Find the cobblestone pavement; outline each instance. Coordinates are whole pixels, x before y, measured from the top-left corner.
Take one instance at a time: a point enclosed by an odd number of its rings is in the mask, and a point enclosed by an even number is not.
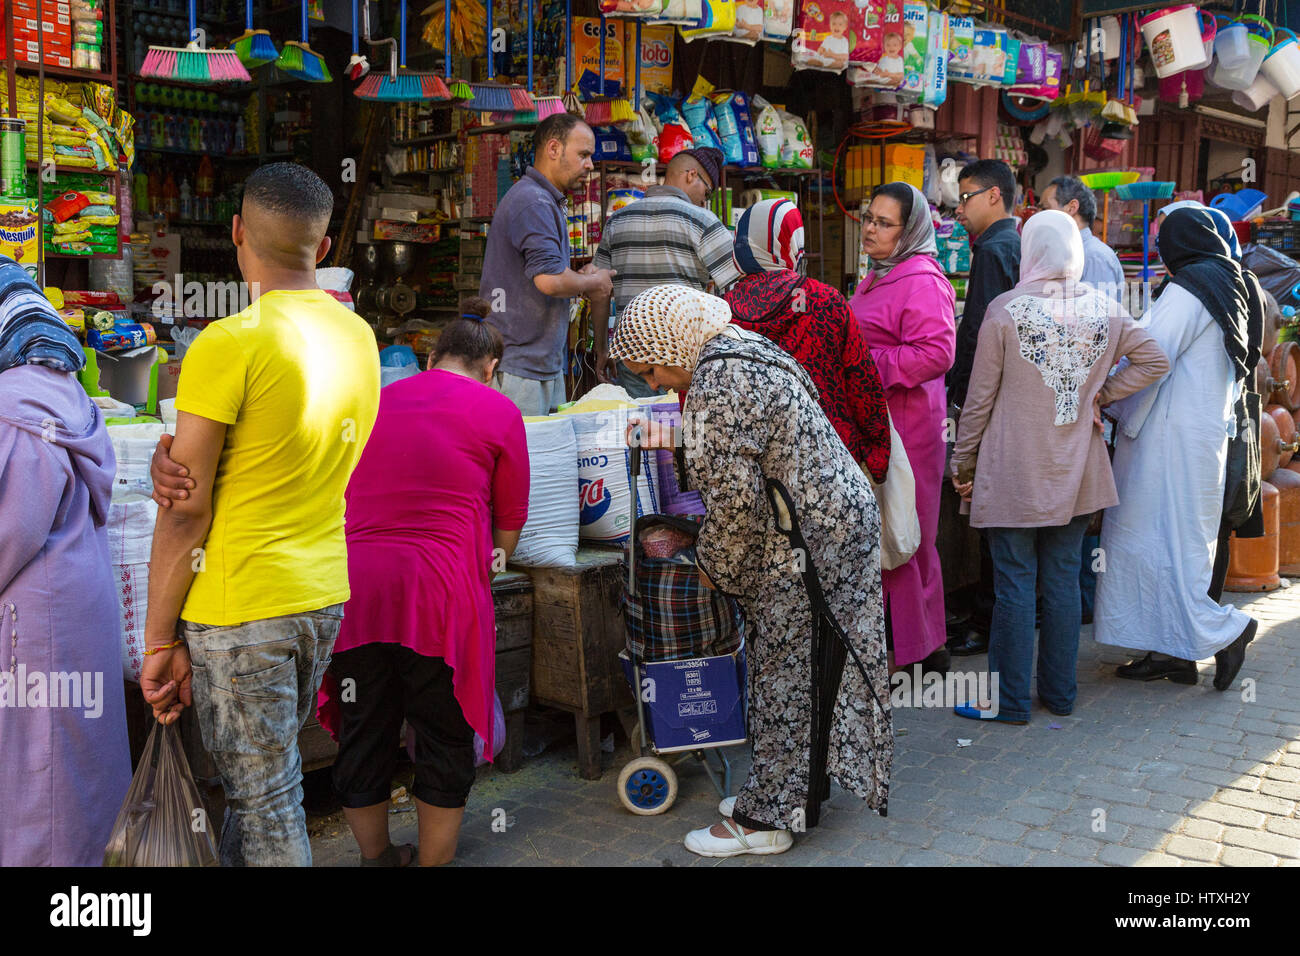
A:
[[[662,816],[636,817],[622,808],[614,791],[618,772],[631,755],[626,747],[605,756],[602,780],[584,781],[576,773],[574,744],[558,745],[511,775],[484,769],[470,797],[456,865],[582,865],[744,866],[979,865],[1298,866],[1300,857],[1300,583],[1272,594],[1232,596],[1261,623],[1235,688],[1222,694],[1212,689],[1213,663],[1202,663],[1199,685],[1134,684],[1113,677],[1113,668],[1129,656],[1094,643],[1086,626],[1081,639],[1078,700],[1073,716],[1058,718],[1039,708],[1027,726],[976,723],[935,708],[896,709],[897,742],[888,819],[869,813],[858,799],[835,788],[818,827],[796,837],[794,847],[783,855],[715,860],[694,856],[681,845],[686,831],[717,821],[717,792],[693,759],[678,765],[680,789],[676,804]],[[340,814],[311,818],[316,866],[356,865],[357,848]],[[394,842],[416,842],[414,812],[392,815]],[[749,764],[743,748],[732,748],[735,789]],[[983,669],[986,659],[954,659],[958,668]],[[492,821],[505,817],[506,832],[492,832]]]

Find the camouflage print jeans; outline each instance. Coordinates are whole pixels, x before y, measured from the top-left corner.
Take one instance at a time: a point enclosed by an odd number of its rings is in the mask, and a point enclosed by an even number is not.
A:
[[[182,634],[188,645],[193,668],[193,699],[202,739],[221,776],[227,802],[219,849],[222,866],[311,866],[311,852],[302,805],[301,762],[296,736],[316,706],[316,693],[328,665],[343,616],[342,604],[322,609],[228,626],[210,626],[182,621]]]

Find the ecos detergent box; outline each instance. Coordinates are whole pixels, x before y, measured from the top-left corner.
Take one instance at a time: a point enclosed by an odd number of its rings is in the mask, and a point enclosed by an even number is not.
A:
[[[924,88],[926,57],[928,48],[929,20],[929,11],[926,3],[915,0],[907,0],[903,4],[902,16],[903,58],[903,79],[899,90],[918,94]]]
[[[641,79],[643,90],[652,92],[671,93],[673,82],[673,51],[674,29],[671,25],[654,26],[646,25],[642,29],[641,52]]]
[[[587,69],[600,76],[600,19],[591,17],[574,17],[572,23],[573,69],[572,76],[576,82]],[[607,17],[605,21],[605,79],[624,84],[625,72],[624,43],[627,27],[624,21]]]

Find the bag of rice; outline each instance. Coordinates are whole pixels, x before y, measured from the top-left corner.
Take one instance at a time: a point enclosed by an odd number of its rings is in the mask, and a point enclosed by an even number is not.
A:
[[[578,478],[576,437],[570,415],[525,420],[530,470],[529,507],[527,520],[510,562],[525,567],[571,567],[575,565],[578,545],[579,517]]]

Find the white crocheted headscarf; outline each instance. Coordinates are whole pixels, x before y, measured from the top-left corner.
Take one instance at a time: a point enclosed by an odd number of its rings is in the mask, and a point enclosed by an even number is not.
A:
[[[677,367],[692,373],[704,344],[729,327],[732,316],[729,305],[721,298],[682,285],[666,284],[649,288],[634,297],[621,311],[609,353],[610,357],[644,364]]]

